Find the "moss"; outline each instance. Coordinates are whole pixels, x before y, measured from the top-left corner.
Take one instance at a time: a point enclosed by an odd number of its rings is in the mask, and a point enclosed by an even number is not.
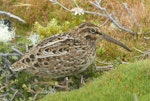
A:
[[[34,27],[34,31],[39,34],[40,34],[42,38],[44,38],[48,36],[55,35],[53,34],[58,34],[59,32],[59,34],[70,30],[68,29],[71,28],[77,25],[75,24],[77,23],[81,23],[84,18],[85,17],[80,16],[82,17],[78,17],[82,19],[78,20],[80,19],[77,19],[71,22],[67,21],[64,21],[62,24],[61,21],[58,20],[53,18],[54,19],[50,19],[52,20],[45,26],[42,26],[39,22],[35,22]]]

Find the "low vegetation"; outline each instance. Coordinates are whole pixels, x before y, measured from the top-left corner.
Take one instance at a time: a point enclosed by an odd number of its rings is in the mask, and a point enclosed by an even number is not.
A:
[[[115,69],[109,72],[104,73],[100,72],[96,73],[93,73],[93,66],[83,73],[87,84],[79,89],[80,81],[80,76],[70,77],[71,84],[70,86],[71,92],[58,92],[61,90],[53,89],[54,84],[60,83],[64,80],[62,79],[49,82],[49,79],[41,80],[41,78],[28,75],[23,72],[13,74],[7,67],[5,63],[3,58],[0,57],[0,99],[7,98],[7,101],[11,99],[15,101],[29,100],[29,101],[43,98],[46,94],[51,94],[48,96],[41,100],[44,101],[62,101],[78,100],[81,101],[102,100],[106,101],[115,100],[123,101],[136,100],[137,97],[141,101],[149,101],[149,95],[150,89],[149,84],[150,70],[149,66],[150,64],[149,60],[137,62],[142,59],[149,59],[149,54],[148,54],[150,46],[150,33],[149,35],[150,27],[150,18],[149,14],[150,10],[150,1],[148,0],[141,1],[133,0],[117,0],[102,0],[102,6],[106,8],[110,14],[114,14],[117,20],[124,26],[137,33],[137,35],[132,35],[126,32],[119,30],[111,21],[107,21],[107,23],[101,26],[101,30],[118,40],[119,40],[128,46],[133,52],[128,52],[123,49],[122,48],[110,43],[103,40],[98,41],[97,46],[97,54],[96,63],[97,65],[112,64]],[[0,53],[12,53],[13,51],[11,45],[18,49],[25,54],[26,48],[26,44],[28,44],[30,49],[34,45],[35,41],[29,36],[36,35],[40,35],[40,40],[42,40],[46,37],[59,33],[66,32],[70,31],[81,23],[86,21],[94,23],[97,25],[102,25],[108,18],[88,14],[80,15],[75,15],[65,10],[59,6],[52,3],[48,0],[1,0],[0,3],[1,4],[0,9],[14,14],[20,17],[27,22],[25,24],[18,21],[14,19],[7,17],[3,15],[0,15],[0,19],[7,19],[11,20],[15,29],[16,38],[6,43],[0,42]],[[92,0],[77,0],[79,5],[86,10],[91,11],[103,13],[100,10],[93,6],[88,2]],[[121,3],[126,2],[128,5],[129,9],[136,19],[139,25],[138,27]],[[62,0],[58,0],[66,7],[71,9],[76,5],[72,2],[75,0],[70,0],[70,2]],[[8,58],[11,63],[13,63],[18,60],[21,56],[9,56]],[[119,65],[123,63],[128,63],[120,66]],[[45,93],[40,93],[37,91],[42,91]],[[55,95],[50,93],[57,92]]]

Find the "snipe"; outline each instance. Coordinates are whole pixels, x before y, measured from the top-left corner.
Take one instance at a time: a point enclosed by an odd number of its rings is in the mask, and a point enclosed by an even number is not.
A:
[[[34,47],[27,53],[18,61],[13,64],[10,68],[13,71],[20,71],[24,69],[28,72],[34,75],[37,75],[48,76],[52,78],[56,78],[63,77],[71,75],[75,75],[82,72],[88,68],[93,62],[95,58],[96,52],[96,43],[97,39],[101,38],[105,39],[122,47],[129,51],[130,51],[130,49],[122,43],[118,41],[103,33],[99,28],[99,27],[91,23],[82,23],[78,28],[69,33],[65,33],[52,36],[44,40]]]

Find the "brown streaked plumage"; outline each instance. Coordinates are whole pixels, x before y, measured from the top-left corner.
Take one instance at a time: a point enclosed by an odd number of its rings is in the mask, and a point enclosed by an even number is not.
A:
[[[122,47],[129,51],[131,50],[126,46],[120,42],[110,37],[102,32],[101,31],[98,26],[95,25],[91,23],[82,23],[78,28],[69,33],[58,34],[50,37],[44,40],[34,47],[27,53],[18,61],[13,64],[10,68],[13,71],[20,71],[24,69],[28,72],[34,75],[37,75],[48,76],[52,78],[56,78],[63,77],[71,75],[74,75],[82,72],[92,64],[95,58],[96,50],[96,40],[100,38],[101,37]]]

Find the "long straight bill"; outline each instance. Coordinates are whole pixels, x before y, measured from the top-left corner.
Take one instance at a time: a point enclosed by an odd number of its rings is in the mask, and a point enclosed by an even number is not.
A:
[[[127,46],[120,42],[109,36],[103,33],[102,36],[104,39],[108,41],[118,45],[131,52],[131,51]]]

